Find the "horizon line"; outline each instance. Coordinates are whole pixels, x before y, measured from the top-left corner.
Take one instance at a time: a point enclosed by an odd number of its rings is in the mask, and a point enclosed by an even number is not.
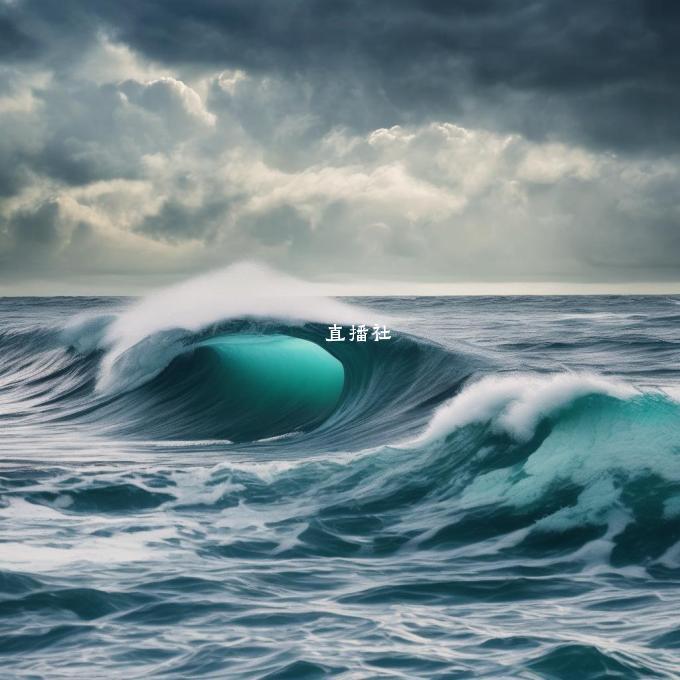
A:
[[[324,282],[308,282],[309,292],[302,295],[329,297],[481,297],[549,296],[648,295],[680,295],[680,282],[639,282],[634,284],[619,282],[598,283],[572,282],[528,282],[524,281],[439,283],[374,281],[354,284],[343,284]],[[138,297],[173,284],[173,280],[157,285],[90,285],[56,284],[47,285],[41,281],[38,286],[28,285],[0,285],[0,298],[65,297]],[[117,288],[116,293],[110,288]]]

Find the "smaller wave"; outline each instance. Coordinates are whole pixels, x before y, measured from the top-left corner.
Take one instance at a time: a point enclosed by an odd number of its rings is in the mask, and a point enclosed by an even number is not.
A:
[[[96,314],[90,313],[88,314],[81,314],[72,319],[60,330],[59,337],[62,344],[71,347],[80,354],[88,354],[104,347],[104,342],[109,326],[116,320],[116,315],[112,313],[102,313]]]
[[[496,432],[509,435],[518,441],[530,440],[538,424],[544,418],[556,414],[579,398],[596,394],[600,394],[623,400],[629,399],[641,394],[637,388],[622,382],[587,373],[521,374],[489,375],[470,385],[448,402],[436,410],[426,429],[413,443],[427,443],[445,437],[454,431],[467,425],[490,422]]]
[[[602,321],[623,321],[631,319],[642,319],[646,318],[646,315],[635,312],[630,313],[618,312],[571,312],[573,313],[561,314],[557,318],[561,320],[579,320]]]

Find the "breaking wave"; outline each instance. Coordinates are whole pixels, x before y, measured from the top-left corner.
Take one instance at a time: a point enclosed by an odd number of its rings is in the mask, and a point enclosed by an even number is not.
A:
[[[107,299],[0,300],[0,527],[0,649],[7,672],[70,677],[93,658],[104,676],[193,677],[294,678],[357,675],[363,677],[676,677],[679,640],[676,627],[680,573],[680,397],[677,385],[677,313],[662,301],[520,300],[450,300],[380,300],[364,307],[320,297],[304,284],[253,266],[240,266],[175,286],[138,301]],[[394,338],[384,342],[326,342],[329,324],[387,324]],[[518,332],[509,316],[518,314],[531,332]],[[401,310],[424,322],[411,325]],[[656,304],[654,324],[644,314]]]

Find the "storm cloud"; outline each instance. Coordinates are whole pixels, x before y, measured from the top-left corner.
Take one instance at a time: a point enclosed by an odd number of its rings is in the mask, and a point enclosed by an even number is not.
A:
[[[680,8],[676,2],[625,0],[578,3],[561,0],[371,0],[107,1],[0,0],[0,282],[39,275],[61,280],[73,276],[181,274],[244,258],[260,259],[297,274],[426,280],[676,281],[680,279],[680,116]]]

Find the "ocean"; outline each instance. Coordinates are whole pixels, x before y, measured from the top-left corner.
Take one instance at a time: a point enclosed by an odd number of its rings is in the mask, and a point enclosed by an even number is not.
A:
[[[241,678],[246,679],[377,678],[679,678],[680,661],[680,297],[435,297],[230,299],[201,290],[202,282],[143,298],[2,298],[0,306],[0,678]],[[385,325],[390,339],[349,341],[353,323]],[[331,323],[342,326],[345,341],[327,343]]]

